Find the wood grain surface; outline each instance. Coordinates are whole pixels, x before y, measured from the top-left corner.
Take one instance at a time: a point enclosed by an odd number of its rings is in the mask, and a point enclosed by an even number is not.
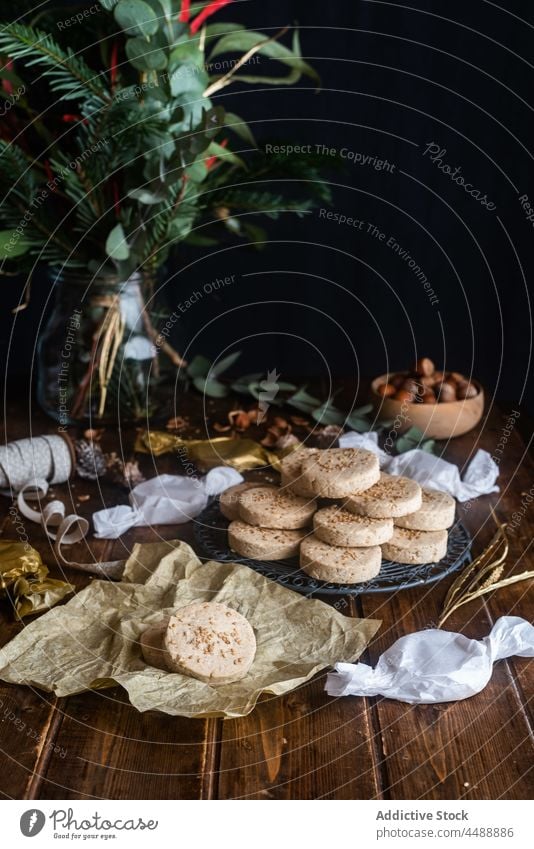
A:
[[[284,697],[265,696],[250,716],[234,720],[191,720],[150,712],[142,714],[130,706],[121,687],[59,699],[29,687],[0,684],[0,791],[5,799],[201,799],[205,798],[298,799],[461,799],[532,798],[534,754],[532,699],[534,692],[534,661],[516,658],[498,663],[487,689],[466,701],[430,706],[411,706],[385,699],[331,698],[324,694],[325,673]],[[493,410],[474,432],[438,446],[445,456],[463,467],[478,447],[485,448],[501,462],[500,492],[460,506],[460,515],[472,534],[476,554],[492,536],[491,504],[501,518],[510,518],[516,510],[525,513],[513,534],[510,568],[522,571],[533,567],[534,505],[524,499],[534,483],[534,464],[517,426],[497,455],[508,414]],[[384,595],[367,595],[346,602],[344,614],[380,618],[384,623],[363,659],[372,663],[397,637],[435,624],[448,583]],[[512,614],[533,621],[533,585],[522,582],[460,609],[446,625],[476,639],[485,636],[499,615]],[[138,528],[116,541],[89,540],[79,544],[71,555],[81,560],[124,558],[136,541],[179,538],[193,544],[193,523],[177,527]],[[55,497],[64,499],[88,517],[101,506],[127,502],[127,492],[108,483],[100,486],[76,478],[68,485],[54,487]],[[7,405],[5,440],[54,431],[53,423],[18,402]],[[61,576],[48,541],[38,526],[25,522],[27,535],[56,576]],[[104,435],[105,449],[132,452],[135,430],[109,430]],[[7,601],[0,605],[0,644],[4,644],[19,631]],[[158,472],[180,473],[171,455],[156,459],[142,458],[148,477]],[[0,499],[2,538],[18,539],[9,514],[10,499]],[[63,574],[80,588],[91,578],[66,569]],[[190,414],[198,417],[195,436],[205,428],[200,410]]]

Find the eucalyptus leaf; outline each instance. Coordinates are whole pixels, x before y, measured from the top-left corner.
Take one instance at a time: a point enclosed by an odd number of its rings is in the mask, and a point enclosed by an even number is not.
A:
[[[373,411],[373,404],[368,404],[358,408],[354,408],[350,413],[361,417],[366,416]]]
[[[129,246],[126,241],[126,237],[121,223],[118,223],[110,232],[107,238],[105,246],[107,255],[116,260],[120,261],[128,259],[130,252]]]
[[[329,400],[310,412],[315,421],[321,424],[332,425],[340,425],[344,423],[345,419],[345,414],[333,406]]]
[[[415,448],[420,447],[422,448],[425,443],[423,432],[419,428],[412,426],[396,440],[396,446],[398,453],[404,453]],[[431,454],[433,445],[429,448],[425,448],[422,450],[429,450]],[[431,440],[426,440],[427,444],[433,441]]]
[[[149,4],[143,0],[120,0],[114,8],[114,15],[117,22],[125,32],[130,35],[137,35],[147,37],[153,35],[157,32],[159,25],[156,14]]]
[[[320,400],[312,396],[307,393],[305,387],[302,387],[294,394],[287,399],[286,403],[301,411],[309,414],[321,404]]]
[[[196,354],[187,367],[187,374],[192,378],[203,377],[205,378],[209,371],[211,366],[211,362],[204,355]]]
[[[130,63],[138,70],[144,71],[157,70],[164,70],[167,66],[167,57],[165,53],[161,48],[154,46],[144,38],[138,37],[134,37],[126,41],[125,51]]]
[[[434,453],[435,444],[435,440],[432,439],[428,439],[421,443],[419,447],[424,451],[428,453]]]
[[[239,378],[231,384],[231,390],[240,394],[252,394],[250,386],[255,384],[262,378],[262,373],[252,373],[254,374],[245,375]]]
[[[352,413],[346,420],[345,424],[349,428],[360,433],[367,433],[370,429],[370,424],[369,420],[355,416]]]
[[[209,373],[210,379],[213,377],[217,377],[223,373],[234,364],[241,355],[241,350],[228,355],[221,360],[220,360],[210,369]]]
[[[228,393],[228,389],[226,385],[216,380],[207,379],[202,377],[197,377],[193,379],[193,383],[197,390],[210,397],[219,398],[225,397]]]
[[[417,444],[419,444],[424,438],[424,433],[418,428],[412,425],[403,435],[403,437]]]

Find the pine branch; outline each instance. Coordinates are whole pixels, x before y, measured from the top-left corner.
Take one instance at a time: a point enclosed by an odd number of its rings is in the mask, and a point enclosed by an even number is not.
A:
[[[63,49],[46,33],[18,23],[8,23],[4,25],[0,24],[0,51],[15,60],[23,60],[28,67],[41,65],[45,67],[44,76],[50,79],[50,88],[56,92],[63,92],[62,99],[85,99],[89,96],[96,97],[103,103],[109,102],[110,96],[97,74],[79,57],[69,48]]]

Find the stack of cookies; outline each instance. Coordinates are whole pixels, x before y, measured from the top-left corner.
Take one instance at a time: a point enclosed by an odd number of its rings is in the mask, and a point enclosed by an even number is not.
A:
[[[382,558],[405,564],[422,564],[441,560],[447,552],[447,530],[454,522],[455,502],[449,494],[424,488],[409,478],[380,473],[377,456],[368,450],[356,448],[320,450],[302,448],[283,458],[281,487],[244,484],[232,488],[221,496],[221,512],[232,521],[228,529],[230,547],[243,556],[261,560],[280,560],[300,554],[300,567],[311,576],[324,582],[346,584],[365,582],[380,572]]]

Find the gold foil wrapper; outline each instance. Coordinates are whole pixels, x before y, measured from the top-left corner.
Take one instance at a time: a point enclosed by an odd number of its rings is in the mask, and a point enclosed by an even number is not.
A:
[[[43,688],[61,696],[118,684],[127,690],[132,705],[140,711],[157,710],[167,714],[191,717],[239,717],[251,712],[262,692],[280,695],[299,687],[319,671],[339,661],[356,661],[380,625],[379,621],[348,618],[322,601],[309,599],[270,580],[246,566],[213,562],[201,563],[191,548],[181,541],[136,545],[126,565],[122,582],[95,580],[65,605],[52,610],[30,624],[0,651],[0,680]],[[192,601],[213,601],[226,604],[243,614],[254,628],[257,644],[256,658],[246,677],[234,683],[212,686],[182,674],[167,672],[144,663],[139,642],[142,632]]]
[[[43,563],[38,552],[27,543],[5,540],[0,540],[0,599],[8,598],[11,602],[16,616],[20,618],[49,609],[68,594],[74,591],[74,587],[67,582],[47,577],[49,570]]]
[[[278,471],[280,467],[280,456],[274,452],[267,449],[259,443],[249,438],[219,437],[204,440],[184,439],[178,436],[162,431],[143,431],[138,434],[134,450],[144,453],[149,453],[156,456],[166,453],[173,453],[180,457],[184,457],[193,462],[202,470],[208,470],[217,466],[228,465],[240,472],[272,465]]]

